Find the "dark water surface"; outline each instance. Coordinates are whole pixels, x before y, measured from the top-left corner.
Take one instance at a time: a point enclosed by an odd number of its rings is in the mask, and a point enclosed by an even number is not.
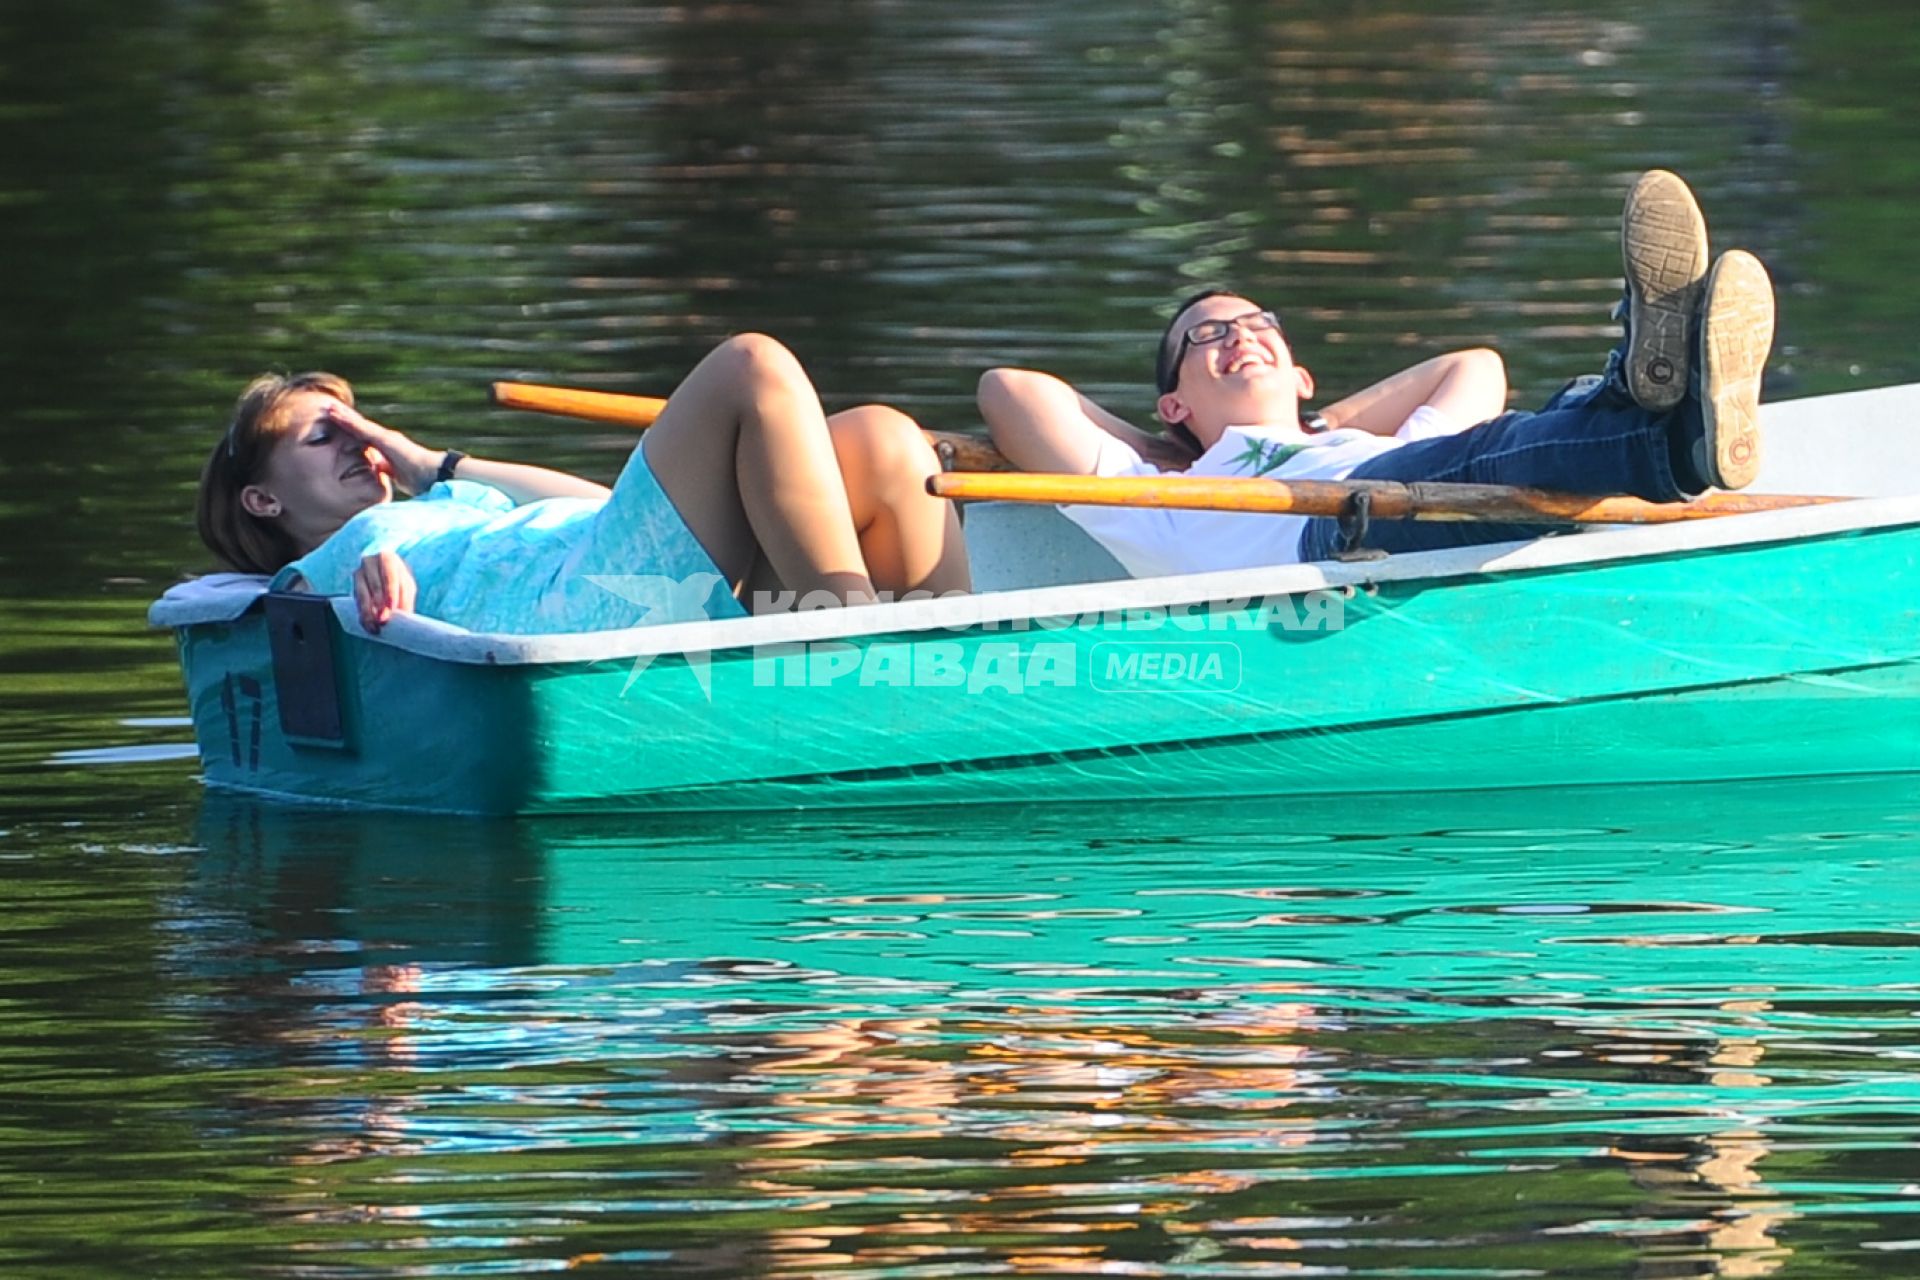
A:
[[[0,941],[0,1074],[15,1097],[0,1138],[0,1261],[11,1275],[466,1275],[574,1269],[615,1274],[920,1276],[994,1274],[1489,1276],[1906,1275],[1920,1238],[1913,1159],[1920,1045],[1920,781],[1596,793],[1311,806],[1256,817],[1237,806],[972,811],[916,816],[485,824],[316,814],[224,801],[10,832],[11,921]]]
[[[1057,370],[1139,420],[1163,308],[1197,284],[1229,281],[1275,303],[1328,397],[1450,345],[1498,344],[1523,404],[1592,366],[1607,344],[1619,197],[1640,167],[1676,167],[1699,189],[1718,243],[1758,250],[1782,287],[1775,396],[1920,380],[1920,32],[1903,2],[1671,0],[1667,3],[793,0],[702,5],[171,3],[0,6],[0,894],[0,1275],[17,1276],[705,1275],[1908,1276],[1920,1247],[1920,1072],[1915,1072],[1920,784],[1894,781],[1324,805],[478,826],[290,813],[201,797],[170,643],[142,628],[147,601],[203,559],[189,517],[197,469],[239,384],[263,367],[331,367],[354,379],[371,410],[427,441],[610,475],[631,438],[484,408],[484,383],[515,376],[661,394],[719,336],[763,328],[797,348],[834,407],[883,398],[938,426],[968,430],[978,370],[1008,361]]]

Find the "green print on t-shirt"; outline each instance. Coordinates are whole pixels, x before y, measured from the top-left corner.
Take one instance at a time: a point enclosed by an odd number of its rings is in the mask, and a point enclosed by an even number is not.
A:
[[[1306,444],[1283,444],[1249,438],[1245,449],[1238,455],[1229,460],[1229,464],[1254,477],[1262,476],[1278,469],[1299,452],[1313,446]]]

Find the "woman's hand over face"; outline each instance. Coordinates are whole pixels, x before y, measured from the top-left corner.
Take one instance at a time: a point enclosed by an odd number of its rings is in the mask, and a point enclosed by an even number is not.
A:
[[[375,422],[341,401],[332,400],[326,408],[327,420],[373,450],[373,464],[391,477],[396,488],[410,497],[422,492],[434,482],[443,453],[422,446],[403,433]]]
[[[361,624],[369,632],[376,633],[396,613],[410,613],[414,611],[417,592],[415,578],[403,560],[395,552],[384,551],[366,555],[356,570],[353,581],[354,596]]]

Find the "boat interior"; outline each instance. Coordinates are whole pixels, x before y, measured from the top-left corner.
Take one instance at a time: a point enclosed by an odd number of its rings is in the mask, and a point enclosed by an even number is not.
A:
[[[1842,496],[1861,500],[1659,525],[1592,526],[1547,538],[1344,562],[1328,562],[1132,580],[1108,553],[1052,506],[995,502],[969,504],[964,519],[976,590],[969,597],[631,628],[623,631],[524,636],[474,633],[417,615],[398,617],[380,634],[381,642],[450,661],[495,664],[564,662],[998,624],[1018,619],[1081,616],[1119,609],[1154,608],[1330,589],[1348,591],[1396,581],[1424,581],[1560,567],[1920,523],[1920,383],[1763,405],[1766,453],[1751,492]],[[264,596],[266,579],[218,573],[174,588],[149,612],[157,627],[238,619]],[[332,602],[342,630],[362,636],[352,602],[344,596]]]
[[[1750,492],[1875,498],[1920,495],[1920,383],[1777,402],[1763,405],[1764,452],[1761,469]],[[1100,545],[1051,506],[994,502],[970,505],[966,512],[966,534],[976,591],[991,592],[1125,579],[1129,575]],[[1687,531],[1673,527],[1674,537]]]

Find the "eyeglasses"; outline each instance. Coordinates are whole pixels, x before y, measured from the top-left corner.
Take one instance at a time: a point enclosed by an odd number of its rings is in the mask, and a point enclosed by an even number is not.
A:
[[[1188,327],[1182,338],[1186,347],[1208,345],[1225,339],[1235,326],[1241,326],[1254,333],[1276,331],[1280,328],[1280,322],[1276,314],[1268,310],[1257,310],[1230,318],[1203,320]]]
[[[1188,327],[1183,333],[1170,370],[1177,386],[1179,368],[1190,349],[1219,342],[1227,338],[1235,327],[1242,327],[1251,333],[1280,331],[1281,323],[1275,312],[1262,309],[1232,317],[1202,320]]]

